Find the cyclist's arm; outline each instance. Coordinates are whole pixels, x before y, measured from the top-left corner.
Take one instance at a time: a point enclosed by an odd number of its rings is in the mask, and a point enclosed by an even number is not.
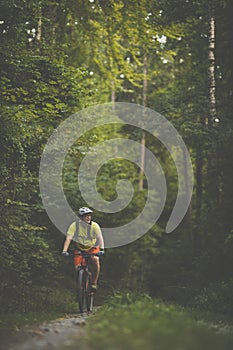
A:
[[[99,229],[96,234],[97,239],[97,243],[100,248],[100,249],[104,249],[104,241],[101,230]]]
[[[68,249],[72,240],[72,236],[69,235],[68,234],[64,243],[63,250],[63,252],[67,252]]]
[[[63,252],[67,252],[68,249],[73,238],[75,232],[76,224],[74,223],[72,223],[69,228],[67,232],[66,240],[65,240],[63,248]]]

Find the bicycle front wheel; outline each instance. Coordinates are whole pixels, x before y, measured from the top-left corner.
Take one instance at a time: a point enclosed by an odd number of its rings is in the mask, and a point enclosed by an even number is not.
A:
[[[89,272],[86,278],[86,289],[85,287],[86,301],[87,311],[91,311],[92,313],[93,309],[93,293],[91,293],[91,273]]]
[[[80,313],[83,313],[84,309],[85,295],[85,275],[83,270],[82,269],[78,271],[77,285],[77,289],[78,299],[79,309]]]

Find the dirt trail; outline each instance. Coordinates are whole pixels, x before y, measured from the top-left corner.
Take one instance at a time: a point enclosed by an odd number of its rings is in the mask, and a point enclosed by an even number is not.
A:
[[[51,350],[55,349],[60,350],[65,349],[69,350],[80,348],[84,350],[91,350],[87,347],[86,340],[86,332],[85,327],[87,319],[90,316],[86,314],[73,314],[41,325],[36,327],[28,327],[18,331],[12,338],[10,338],[0,345],[0,348],[6,350]]]

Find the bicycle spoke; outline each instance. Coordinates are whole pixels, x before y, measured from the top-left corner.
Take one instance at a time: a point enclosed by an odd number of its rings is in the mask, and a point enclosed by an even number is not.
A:
[[[91,274],[89,273],[86,279],[86,299],[87,311],[92,311],[93,309],[93,293],[91,293]]]
[[[80,313],[83,313],[84,309],[84,305],[85,291],[85,280],[84,271],[82,270],[80,270],[78,274],[78,282],[77,287],[78,297],[79,309]]]

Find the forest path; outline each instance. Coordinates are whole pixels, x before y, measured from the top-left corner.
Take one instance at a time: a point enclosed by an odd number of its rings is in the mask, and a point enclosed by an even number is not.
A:
[[[4,343],[0,343],[0,349],[9,350],[48,350],[73,349],[77,348],[77,343],[82,350],[91,350],[87,345],[86,338],[86,326],[87,318],[91,316],[85,313],[83,314],[71,314],[47,323],[43,323],[41,326],[26,327],[17,331],[11,338],[5,339]]]
[[[16,330],[8,336],[6,333],[4,339],[0,341],[0,350],[74,350],[78,349],[87,350],[92,350],[92,347],[89,345],[86,327],[88,320],[93,314],[77,314],[67,314],[63,317],[39,325],[29,326]],[[186,327],[184,327],[184,335],[188,341],[188,348],[181,346],[181,349],[196,349],[195,343],[202,345],[204,339],[208,340],[206,350],[212,349],[212,346],[216,342],[217,345],[213,347],[215,349],[227,350],[232,348],[232,346],[226,348],[226,344],[233,345],[233,325],[229,324],[209,322],[202,320],[195,320],[191,318],[195,322]],[[163,325],[161,326],[160,333],[157,334],[159,343],[162,349],[167,349],[167,342],[174,342],[174,347],[180,346],[180,328],[175,324],[171,323],[169,330],[164,329]],[[109,345],[120,349],[122,344],[115,338],[113,333],[113,337],[109,337]],[[128,345],[128,349],[134,349],[135,342],[130,347],[131,341],[127,336],[125,340]],[[154,344],[148,343],[145,339],[145,346],[148,349],[154,349]],[[182,325],[186,325],[187,319],[178,320]],[[137,337],[137,333],[133,331],[128,324],[130,330],[132,330],[132,337]],[[196,329],[195,321],[202,328]],[[164,317],[161,313],[161,325],[164,321]],[[207,329],[214,331],[208,334]],[[218,333],[222,339],[216,337]],[[98,309],[94,308],[94,313]],[[174,315],[171,312],[170,316]],[[215,340],[212,341],[212,336]],[[143,322],[147,321],[145,318]],[[115,326],[120,327],[119,324]],[[150,325],[148,322],[148,328]]]

